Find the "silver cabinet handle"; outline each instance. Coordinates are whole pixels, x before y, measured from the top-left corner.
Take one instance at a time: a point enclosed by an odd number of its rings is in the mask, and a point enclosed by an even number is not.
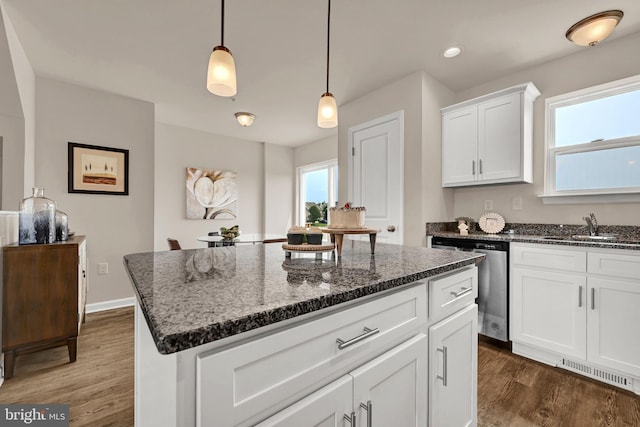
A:
[[[335,340],[338,344],[338,349],[341,350],[346,348],[359,342],[380,332],[379,328],[371,329],[364,326],[364,333],[349,340],[345,341],[339,338]]]
[[[591,288],[591,309],[594,310],[595,310],[595,288]]]
[[[474,176],[476,172],[475,171],[475,160],[472,160],[472,173]]]
[[[471,287],[467,287],[469,288],[464,288],[462,289],[458,292],[451,291],[450,294],[458,298],[472,292],[473,288]]]
[[[582,301],[583,287],[581,286],[579,286],[579,305],[577,306],[582,307],[582,303],[583,303]]]
[[[481,158],[479,161],[479,174],[483,174],[483,163]]]
[[[371,400],[368,400],[366,404],[362,403],[360,403],[360,407],[362,408],[367,412],[367,416],[366,421],[367,422],[366,427],[372,427],[372,404]]]
[[[351,416],[344,414],[343,419],[349,422],[351,427],[356,427],[356,415],[354,411],[353,413],[352,411]]]
[[[443,375],[441,376],[437,375],[435,379],[441,379],[444,387],[448,386],[447,385],[447,347],[443,345],[442,349],[438,348],[435,350],[443,353]]]

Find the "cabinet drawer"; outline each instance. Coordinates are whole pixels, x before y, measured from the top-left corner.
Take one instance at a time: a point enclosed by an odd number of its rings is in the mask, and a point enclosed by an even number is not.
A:
[[[535,246],[512,245],[511,250],[511,254],[512,264],[517,265],[537,267],[548,269],[554,269],[575,272],[586,272],[587,259],[587,255],[585,251],[577,251],[561,249],[553,249],[545,247]]]
[[[640,255],[631,255],[615,253],[595,252],[588,253],[588,272],[590,273],[615,277],[634,279],[640,279]]]
[[[406,289],[380,297],[365,303],[353,306],[249,342],[215,352],[204,353],[197,356],[197,395],[196,399],[197,426],[207,425],[207,420],[216,420],[222,425],[249,425],[274,413],[352,369],[364,363],[410,337],[426,325],[426,284],[419,283]],[[340,350],[338,340],[345,342]],[[350,341],[366,334],[363,339]]]
[[[478,295],[477,276],[477,268],[473,267],[463,271],[449,275],[430,280],[428,285],[429,297],[429,317],[432,322],[436,322],[460,310],[466,306],[473,304]]]

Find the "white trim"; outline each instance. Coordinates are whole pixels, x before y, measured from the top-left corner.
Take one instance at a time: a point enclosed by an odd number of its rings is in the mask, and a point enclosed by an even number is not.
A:
[[[86,309],[86,313],[92,313],[124,307],[133,306],[135,305],[135,297],[124,298],[95,303],[87,304]]]

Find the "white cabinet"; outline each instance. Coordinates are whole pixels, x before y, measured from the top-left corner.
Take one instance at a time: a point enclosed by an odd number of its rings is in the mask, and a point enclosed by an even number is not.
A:
[[[429,381],[429,426],[476,426],[477,419],[477,305],[473,304],[433,326],[429,330],[429,358],[430,362]]]
[[[521,182],[532,182],[532,144],[533,102],[541,94],[533,84],[530,82],[444,108],[442,110],[442,187]]]
[[[640,253],[630,251],[572,247],[557,249],[543,245],[511,243],[511,336],[514,352],[540,361],[565,368],[640,393],[640,342],[637,331],[633,326],[640,324]]]

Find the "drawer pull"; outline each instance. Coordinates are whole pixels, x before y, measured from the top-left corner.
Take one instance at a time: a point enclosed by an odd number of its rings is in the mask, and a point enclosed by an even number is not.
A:
[[[356,427],[356,415],[354,411],[353,413],[352,411],[351,416],[349,416],[345,414],[343,417],[344,420],[348,421],[351,427]]]
[[[367,422],[366,427],[372,427],[372,404],[371,400],[368,400],[366,404],[362,403],[360,403],[360,407],[363,409],[367,412],[367,416],[366,420]]]
[[[447,366],[447,362],[448,350],[446,346],[443,346],[442,349],[438,348],[436,348],[437,353],[438,352],[442,352],[443,356],[443,375],[441,376],[437,375],[436,378],[442,380],[443,386],[446,387],[447,385],[447,370],[448,372]]]
[[[458,298],[472,292],[473,288],[471,287],[467,287],[469,288],[465,288],[461,289],[459,292],[455,292],[453,291],[449,293],[457,298]]]
[[[336,341],[338,345],[338,349],[341,350],[346,348],[363,340],[380,332],[379,328],[371,329],[364,326],[364,333],[349,340],[345,341],[339,338]]]

